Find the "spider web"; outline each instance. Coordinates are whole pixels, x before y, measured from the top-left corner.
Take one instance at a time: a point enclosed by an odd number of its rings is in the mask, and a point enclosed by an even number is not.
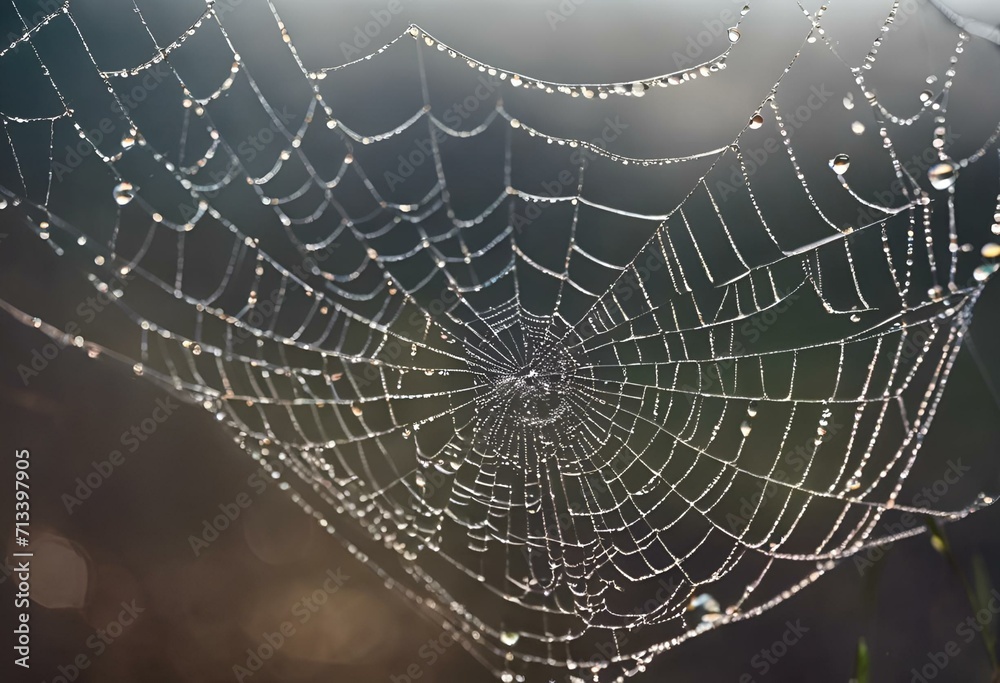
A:
[[[962,183],[996,186],[996,167],[987,168],[1000,128],[952,160],[948,102],[962,54],[979,42],[947,24],[951,57],[914,106],[898,107],[867,82],[901,9],[891,2],[859,59],[848,61],[824,28],[827,9],[803,10],[797,48],[731,140],[690,153],[649,158],[611,151],[615,146],[555,135],[505,106],[503,96],[530,90],[562,109],[656,95],[722,78],[740,53],[749,7],[702,62],[637,82],[558,84],[506,70],[461,53],[416,25],[370,55],[332,68],[311,64],[271,0],[238,6],[214,1],[166,40],[138,4],[127,11],[140,50],[108,65],[86,3],[65,3],[34,24],[13,4],[14,41],[0,51],[0,67],[32,79],[33,102],[4,93],[5,169],[0,200],[114,304],[121,320],[77,334],[2,302],[14,317],[95,358],[110,358],[211,411],[306,510],[392,586],[460,636],[465,648],[503,680],[615,680],[644,669],[653,656],[709,629],[754,616],[791,596],[854,552],[924,531],[923,523],[898,524],[904,514],[958,519],[993,500],[986,495],[948,511],[907,504],[903,492],[983,287],[997,266],[970,253],[1000,217],[970,211],[958,235]],[[802,59],[829,59],[851,81],[823,112],[841,117],[857,106],[873,130],[858,141],[885,174],[851,183],[862,161],[840,153],[819,169],[797,151],[795,106],[781,104]],[[463,68],[490,92],[473,124],[455,125],[434,101],[435,71],[459,79]],[[408,109],[385,107],[394,125],[372,130],[337,113],[376,84],[381,63]],[[934,149],[932,164],[916,170],[897,149],[909,135]],[[79,143],[79,167],[65,183],[58,153],[65,139]],[[249,41],[241,15],[265,14],[271,41]],[[769,129],[779,136],[767,166],[747,153]],[[254,75],[254,53],[281,61],[280,77]],[[464,177],[448,169],[469,156],[477,161]],[[890,202],[874,192],[896,180]],[[650,210],[649,194],[665,200],[666,209]],[[288,116],[284,100],[303,108]]]

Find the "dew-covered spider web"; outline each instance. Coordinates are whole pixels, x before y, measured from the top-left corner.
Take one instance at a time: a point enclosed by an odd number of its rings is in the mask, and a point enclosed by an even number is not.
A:
[[[2,302],[6,311],[69,347],[115,362],[209,410],[318,522],[423,611],[459,634],[466,649],[503,680],[619,680],[696,634],[767,611],[862,549],[923,532],[925,515],[956,520],[993,501],[987,494],[936,510],[912,503],[913,476],[941,471],[918,456],[983,287],[997,268],[989,231],[999,232],[997,46],[966,34],[926,3],[713,5],[673,33],[680,58],[617,82],[545,81],[546,63],[522,72],[479,60],[417,25],[352,61],[319,52],[295,2],[65,2],[36,19],[16,0],[3,21],[13,40],[0,50],[2,118],[0,204],[114,306],[98,324],[74,326],[56,294],[50,316]],[[754,35],[788,50],[776,62],[753,58]],[[307,7],[313,25],[337,21],[336,10]],[[750,89],[746,68],[764,81],[745,107],[736,94]],[[931,36],[925,61],[898,54]],[[719,117],[714,143],[696,131]]]

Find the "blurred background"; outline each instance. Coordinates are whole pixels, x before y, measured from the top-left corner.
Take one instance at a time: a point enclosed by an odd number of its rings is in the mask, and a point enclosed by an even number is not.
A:
[[[479,662],[333,539],[250,460],[206,410],[180,401],[116,363],[96,362],[3,314],[0,318],[0,480],[13,482],[13,450],[32,452],[32,670],[9,668],[15,681],[485,681],[493,677]],[[868,640],[873,681],[908,681],[952,640],[962,645],[935,677],[945,681],[990,681],[990,662],[982,642],[955,637],[970,610],[960,579],[923,536],[894,544],[865,567],[846,561],[813,586],[755,619],[710,631],[656,658],[638,681],[847,681],[851,674],[859,636]],[[490,64],[555,82],[611,82],[666,73],[721,53],[730,40],[715,28],[738,16],[743,2],[522,2],[337,2],[285,0],[275,3],[309,70],[331,67],[362,57],[417,23],[447,44]],[[607,146],[620,154],[649,157],[686,155],[726,145],[739,133],[803,43],[810,23],[795,2],[769,0],[753,4],[723,74],[635,98],[582,101],[503,87],[463,117],[463,129],[481,123],[499,95],[513,116],[566,138],[596,139],[611,119],[627,124]],[[994,282],[983,291],[969,334],[980,356],[962,349],[913,476],[923,486],[940,480],[958,460],[968,468],[936,507],[955,510],[1000,489],[999,358],[1000,294]],[[838,189],[826,166],[833,153],[850,151],[855,189],[877,191],[887,180],[876,124],[859,96],[857,110],[841,103],[856,87],[845,65],[812,45],[784,80],[778,100],[791,111],[819,87],[833,91],[832,101],[795,127],[796,153],[819,198]],[[0,297],[62,329],[92,294],[78,267],[53,253],[12,206],[0,213]],[[49,160],[63,160],[74,131],[8,124],[20,169],[5,155],[0,184],[15,189],[23,176],[29,197],[78,223],[102,222],[114,182],[91,157],[48,186]],[[928,1],[904,5],[870,76],[889,109],[913,111],[927,76],[946,70],[958,31]],[[421,106],[418,72],[409,42],[369,62],[330,74],[323,84],[339,118],[358,130],[385,130]],[[1000,121],[1000,46],[975,38],[965,50],[948,106],[954,158],[973,153]],[[268,60],[281,46],[262,0],[242,0],[227,17],[245,61],[296,121],[305,114],[301,86]],[[73,0],[73,11],[100,65],[117,69],[149,58],[149,45],[129,1]],[[668,210],[690,187],[672,167],[644,172],[594,162],[584,192],[596,202],[652,213]],[[53,114],[53,90],[24,45],[0,59],[0,113],[28,118]],[[36,39],[81,121],[99,121],[108,111],[94,81],[72,76],[82,60],[56,22]],[[892,3],[856,0],[832,5],[822,25],[849,65],[862,59]],[[989,239],[1000,171],[994,151],[962,176],[959,228],[976,247]],[[446,161],[473,188],[455,197],[465,214],[483,203],[475,188],[495,183],[502,166],[502,138],[448,142]],[[994,505],[946,528],[965,573],[979,556],[994,583],[1000,581],[1000,512]],[[175,82],[154,89],[134,114],[158,149],[175,152],[182,132],[181,94]],[[447,111],[476,88],[475,72],[430,50],[425,55],[433,111]],[[798,183],[782,158],[757,174],[758,194],[780,214],[778,229],[801,230],[788,187]],[[514,148],[515,186],[537,188],[570,166],[567,155],[528,145]],[[160,38],[181,34],[205,6],[187,1],[138,3],[152,32]],[[220,80],[212,45],[197,45],[174,56],[192,91]],[[114,347],[134,331],[117,310],[92,307],[93,332]],[[892,133],[902,159],[921,154],[931,140],[923,123]],[[296,633],[254,671],[251,652],[289,621]],[[949,5],[987,26],[1000,22],[995,2],[954,1]],[[243,510],[203,548],[191,538],[204,535],[205,523],[236,504]],[[218,118],[236,125],[252,116],[236,96],[221,104]],[[764,149],[777,132],[771,121],[742,140],[745,149]],[[357,156],[375,168],[393,168],[396,153],[363,149]],[[4,640],[15,583],[6,572],[0,578]],[[23,34],[16,13],[4,7],[0,33]],[[16,0],[24,19],[56,10],[48,5]],[[10,485],[0,493],[0,510],[13,510]],[[114,450],[123,451],[123,463],[106,468]],[[794,646],[776,646],[795,627]],[[419,194],[416,180],[396,192]],[[12,536],[3,520],[6,549]]]

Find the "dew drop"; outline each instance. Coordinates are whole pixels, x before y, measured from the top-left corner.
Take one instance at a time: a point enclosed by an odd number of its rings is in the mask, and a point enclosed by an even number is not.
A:
[[[933,93],[929,90],[924,90],[919,94],[919,98],[921,102],[927,102],[933,97]]]
[[[519,634],[514,632],[505,631],[500,634],[500,639],[503,644],[509,647],[514,646],[518,642],[519,638]]]
[[[854,108],[853,93],[848,93],[843,99],[843,105],[845,109],[850,110]]]
[[[124,150],[128,150],[134,146],[136,141],[134,136],[130,133],[126,133],[121,140],[121,146]]]
[[[749,128],[754,129],[758,129],[762,127],[764,121],[763,117],[760,113],[756,113],[751,119],[749,123]]]
[[[850,163],[850,157],[846,154],[841,153],[833,157],[829,162],[830,168],[838,175],[843,175],[848,170]]]
[[[862,135],[865,130],[865,126],[862,122],[858,121],[854,121],[851,125],[851,129],[854,134],[858,135]]]
[[[115,186],[113,192],[113,196],[117,204],[124,206],[131,202],[135,195],[133,186],[130,182],[124,181]]]
[[[984,264],[979,266],[975,269],[973,274],[974,278],[977,282],[985,282],[1000,268],[1000,264],[996,263],[991,263],[989,264]]]
[[[721,613],[721,607],[716,599],[711,594],[703,593],[692,598],[688,605],[688,611],[700,609],[710,613]]]
[[[993,259],[1000,258],[1000,244],[991,242],[983,245],[981,249],[981,253],[984,258]]]
[[[853,491],[858,489],[861,487],[861,483],[855,478],[851,478],[847,483],[847,488]]]
[[[928,171],[928,178],[932,186],[938,190],[944,190],[953,186],[957,180],[958,174],[958,167],[951,159],[945,158],[932,166]]]
[[[751,423],[748,421],[744,421],[741,425],[740,429],[743,436],[746,437],[751,433],[752,427]]]
[[[747,411],[747,415],[752,418],[756,416],[758,412],[758,405],[756,401],[752,401],[748,406]]]
[[[861,318],[858,314],[852,314],[850,317],[851,322],[856,322],[854,323],[860,322]]]
[[[740,39],[741,35],[739,31],[736,27],[728,28],[728,37],[731,43],[736,43]]]
[[[0,210],[6,209],[8,205],[6,198],[4,198],[0,197]]]
[[[352,412],[356,417],[360,417],[362,415],[363,411],[360,405],[356,404],[352,404],[351,408]]]

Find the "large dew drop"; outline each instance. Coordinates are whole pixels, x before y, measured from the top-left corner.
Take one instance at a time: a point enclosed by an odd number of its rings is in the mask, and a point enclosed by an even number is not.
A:
[[[514,646],[518,642],[519,638],[519,634],[514,632],[505,631],[500,634],[500,639],[503,644],[509,647]]]
[[[997,271],[1000,264],[996,263],[991,263],[989,264],[984,264],[977,267],[974,271],[973,275],[975,280],[979,282],[985,282]]]
[[[952,160],[945,158],[928,169],[928,178],[932,186],[938,190],[944,190],[952,187],[955,183],[958,176],[958,168]]]
[[[751,119],[748,126],[752,129],[758,129],[762,127],[764,119],[760,113],[756,113]]]
[[[122,181],[113,189],[113,196],[117,204],[124,206],[131,202],[135,195],[133,186],[130,182]]]
[[[830,168],[838,175],[843,175],[848,170],[850,163],[849,155],[841,153],[833,157],[829,162]]]
[[[737,28],[733,27],[728,29],[728,37],[731,43],[736,43],[740,39],[741,35]]]

